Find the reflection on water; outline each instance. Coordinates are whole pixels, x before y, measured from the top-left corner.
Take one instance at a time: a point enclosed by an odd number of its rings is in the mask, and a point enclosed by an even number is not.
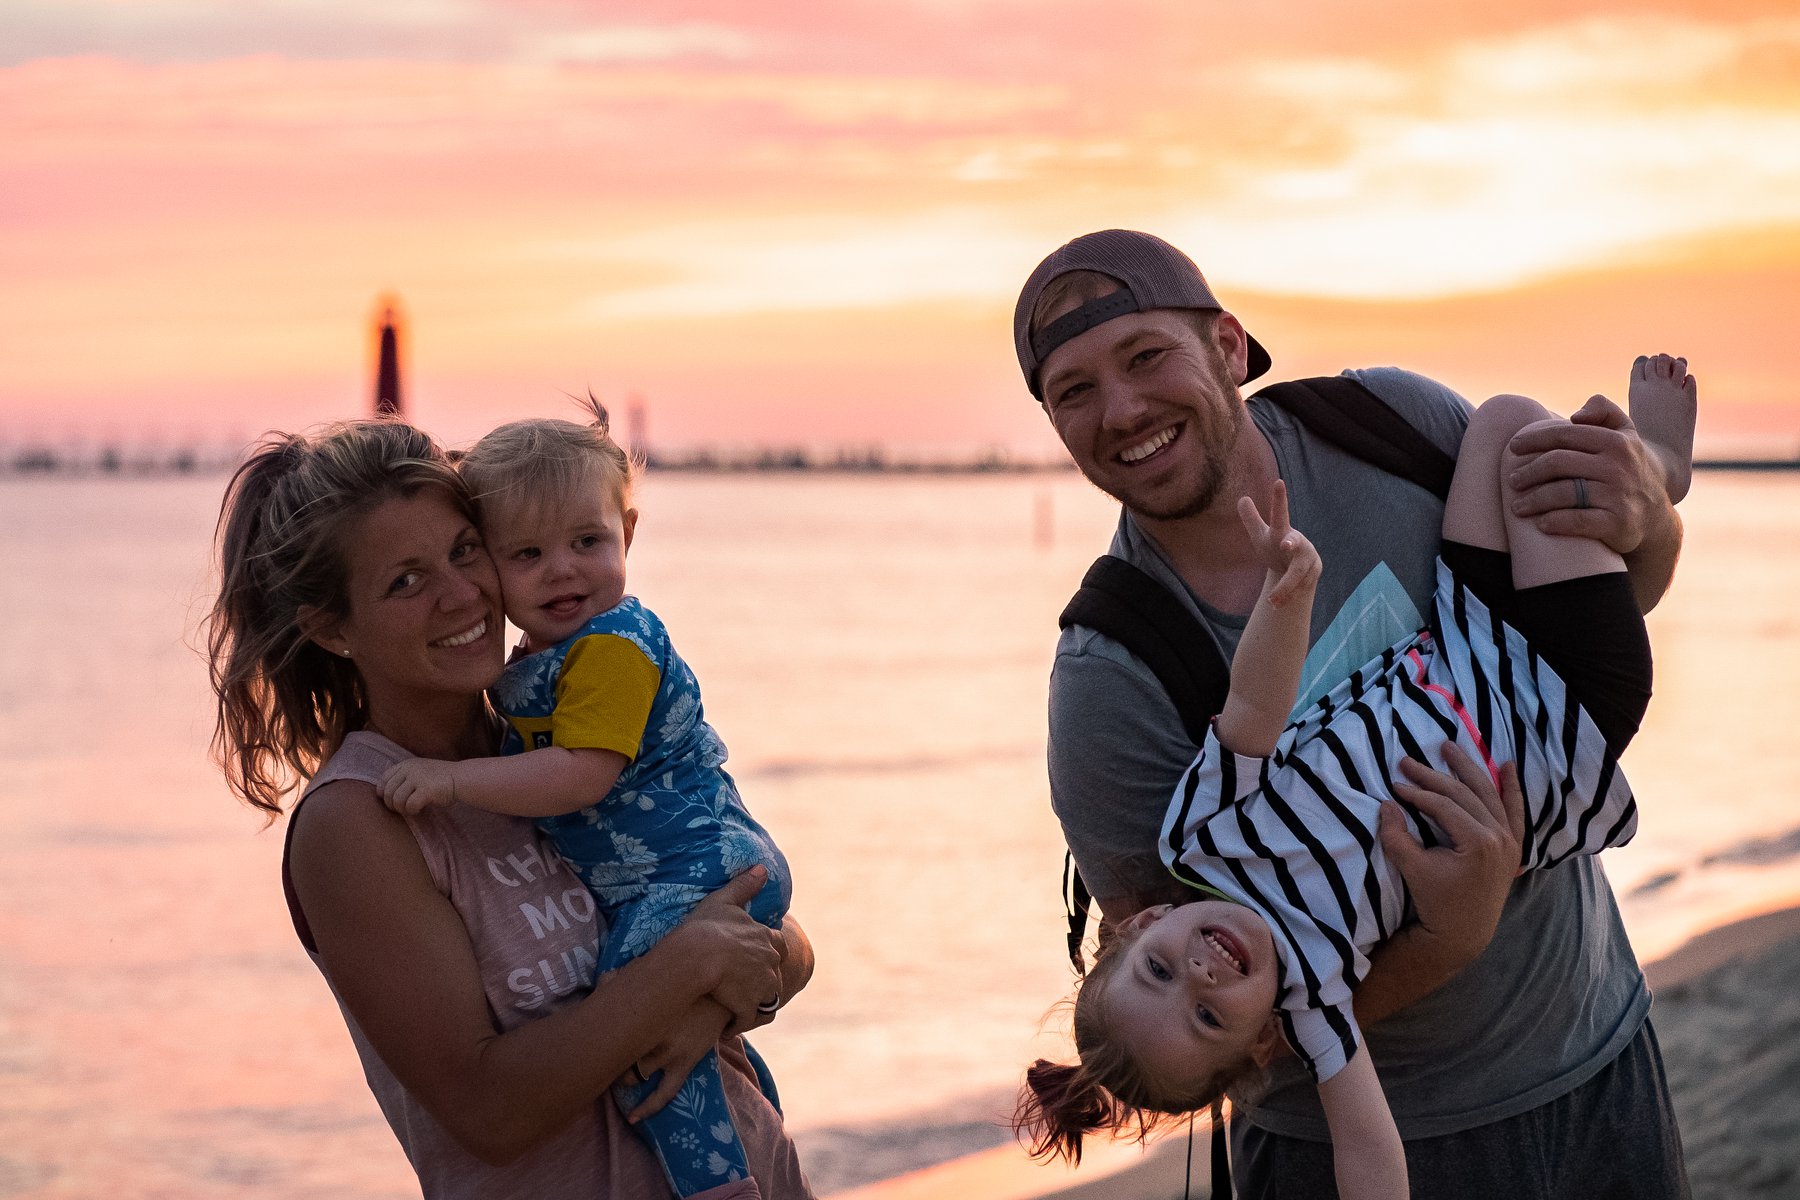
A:
[[[1039,1020],[1067,986],[1056,887],[1061,845],[1045,802],[1042,761],[1044,682],[1057,612],[1114,521],[1110,505],[1075,478],[658,478],[648,481],[631,567],[633,587],[660,611],[698,674],[749,804],[779,838],[797,874],[794,910],[820,948],[816,983],[758,1042],[775,1066],[794,1127],[869,1123],[928,1110],[953,1123],[983,1118],[1037,1048]],[[0,1194],[401,1197],[417,1190],[361,1081],[339,1014],[287,928],[276,873],[281,827],[261,835],[203,758],[211,720],[202,661],[186,643],[206,597],[206,548],[221,480],[0,481],[0,607],[8,633],[0,686]],[[1776,551],[1800,541],[1800,479],[1702,475],[1684,509],[1690,535],[1677,592],[1651,616],[1659,691],[1627,761],[1643,812],[1637,842],[1606,857],[1640,955],[1659,955],[1696,930],[1800,895],[1792,782],[1800,773],[1793,678],[1800,665],[1800,557]]]

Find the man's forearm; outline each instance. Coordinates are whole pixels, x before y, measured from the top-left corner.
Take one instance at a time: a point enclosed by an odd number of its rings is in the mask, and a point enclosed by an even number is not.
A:
[[[1623,556],[1640,612],[1649,613],[1667,592],[1671,583],[1683,541],[1684,531],[1678,512],[1670,504],[1662,512],[1637,548]]]
[[[1405,927],[1379,946],[1372,956],[1368,974],[1353,993],[1353,1008],[1358,1024],[1366,1028],[1417,1002],[1448,982],[1473,959],[1465,950],[1449,946],[1420,925],[1414,924]]]

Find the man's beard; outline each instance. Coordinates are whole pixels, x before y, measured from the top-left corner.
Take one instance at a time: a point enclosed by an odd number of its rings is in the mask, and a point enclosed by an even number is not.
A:
[[[1135,499],[1105,486],[1101,488],[1137,517],[1159,521],[1178,520],[1197,516],[1209,510],[1217,499],[1226,480],[1228,459],[1243,431],[1247,420],[1247,410],[1240,402],[1229,410],[1228,427],[1209,439],[1199,468],[1190,479],[1183,480],[1184,491],[1159,502]],[[1199,421],[1190,421],[1186,436],[1201,436],[1195,428]]]

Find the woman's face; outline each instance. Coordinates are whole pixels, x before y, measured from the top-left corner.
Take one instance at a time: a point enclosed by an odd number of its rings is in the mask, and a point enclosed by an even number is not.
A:
[[[406,498],[389,499],[350,527],[346,546],[348,615],[321,644],[334,653],[349,652],[367,687],[372,708],[432,696],[477,694],[496,679],[504,662],[497,573],[474,527],[441,492],[427,487]]]

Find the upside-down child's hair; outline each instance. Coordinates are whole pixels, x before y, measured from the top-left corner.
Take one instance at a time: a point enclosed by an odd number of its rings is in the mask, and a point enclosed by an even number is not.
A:
[[[1073,1032],[1079,1062],[1065,1065],[1040,1059],[1027,1069],[1012,1121],[1015,1131],[1029,1140],[1031,1158],[1061,1158],[1079,1164],[1085,1135],[1101,1132],[1140,1140],[1179,1117],[1210,1107],[1231,1086],[1258,1068],[1250,1057],[1224,1067],[1194,1089],[1176,1091],[1158,1085],[1114,1035],[1105,984],[1126,960],[1125,951],[1136,937],[1117,932],[1103,942],[1095,962],[1078,983],[1073,1003]]]
[[[608,411],[591,393],[577,402],[595,418],[586,424],[549,417],[508,422],[487,434],[457,459],[457,467],[484,516],[488,505],[499,502],[537,512],[552,506],[579,488],[596,484],[609,488],[621,511],[630,506],[632,489],[641,464],[611,436]]]

